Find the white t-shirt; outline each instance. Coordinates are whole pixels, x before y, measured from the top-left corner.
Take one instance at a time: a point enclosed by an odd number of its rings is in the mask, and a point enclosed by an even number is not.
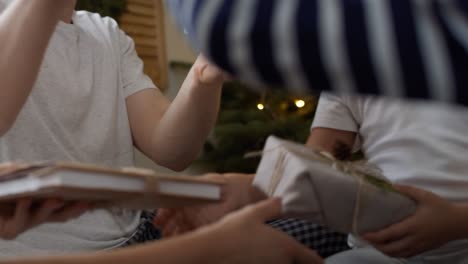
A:
[[[370,163],[379,167],[387,178],[393,182],[429,190],[449,200],[468,202],[468,108],[421,101],[408,102],[395,99],[389,99],[366,96],[358,96],[346,95],[338,96],[322,93],[312,127],[322,127],[354,132],[359,134],[357,146],[364,152]],[[448,245],[437,250],[426,253],[430,255],[442,255],[446,253],[468,248],[468,240],[452,242]]]
[[[27,101],[13,126],[0,140],[0,161],[21,160],[61,160],[85,162],[115,166],[132,166],[134,162],[133,145],[125,101],[126,97],[144,89],[155,87],[151,80],[143,73],[143,64],[136,54],[133,41],[121,31],[114,20],[84,11],[77,11],[73,17],[73,24],[59,23],[51,40],[40,70],[39,76]],[[139,221],[139,211],[113,210],[97,210],[64,224],[46,224],[22,234],[14,241],[0,241],[0,257],[9,256],[20,256],[106,249],[121,245],[134,233]]]

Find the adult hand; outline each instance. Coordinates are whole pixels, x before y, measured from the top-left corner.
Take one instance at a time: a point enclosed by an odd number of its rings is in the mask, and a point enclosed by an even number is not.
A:
[[[217,239],[224,238],[222,243],[217,242],[222,248],[220,249],[222,262],[227,264],[232,263],[242,263],[247,264],[252,263],[273,263],[278,264],[295,263],[314,264],[323,263],[323,260],[313,251],[303,246],[289,236],[266,225],[265,222],[281,216],[281,201],[278,199],[269,199],[246,207],[238,212],[229,215],[213,225],[207,227],[207,232],[212,232]],[[227,247],[224,242],[233,244]]]
[[[136,247],[131,247],[116,251],[98,252],[87,254],[60,256],[49,258],[33,258],[16,260],[12,263],[21,264],[74,264],[109,263],[118,264],[141,263],[154,263],[154,256],[158,256],[159,263],[190,263],[255,264],[259,263],[270,264],[320,264],[324,261],[313,251],[303,246],[289,236],[266,225],[265,221],[278,217],[281,213],[281,204],[279,200],[271,199],[247,207],[222,219],[222,220],[185,235]]]
[[[164,237],[168,237],[184,233],[214,222],[220,219],[227,214],[240,208],[248,204],[259,200],[265,198],[263,194],[252,187],[251,183],[254,175],[244,174],[208,174],[201,177],[212,179],[224,180],[225,184],[223,187],[223,201],[220,203],[197,206],[193,206],[176,209],[159,209],[155,219],[154,224],[161,229]]]
[[[70,204],[57,199],[49,199],[44,201],[39,204],[33,204],[32,199],[23,199],[17,201],[16,204],[4,204],[0,205],[0,238],[5,239],[13,239],[27,230],[46,222],[63,222],[79,216],[91,207],[87,203],[79,202]]]
[[[400,222],[392,225],[380,231],[366,234],[362,237],[369,242],[382,252],[390,256],[404,258],[413,256],[429,250],[437,248],[452,240],[458,239],[457,227],[465,223],[459,218],[459,213],[462,208],[430,192],[407,186],[396,186],[399,191],[418,202],[418,207],[414,214]]]

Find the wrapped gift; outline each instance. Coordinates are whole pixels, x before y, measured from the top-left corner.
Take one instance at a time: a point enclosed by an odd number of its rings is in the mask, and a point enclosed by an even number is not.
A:
[[[402,220],[414,212],[416,204],[413,200],[399,193],[387,179],[380,175],[379,171],[357,163],[336,160],[331,154],[313,150],[308,147],[271,136],[267,140],[254,181],[254,185],[270,196],[282,197],[283,209],[285,216],[306,219],[320,224],[324,224],[338,231],[357,234],[362,234],[369,231],[376,231]]]

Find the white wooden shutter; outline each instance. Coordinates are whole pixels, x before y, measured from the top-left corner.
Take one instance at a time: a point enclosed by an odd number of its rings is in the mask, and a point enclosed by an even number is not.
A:
[[[137,52],[144,62],[145,66],[144,72],[150,76],[157,86],[164,91],[168,86],[168,65],[166,55],[164,20],[164,9],[162,0],[127,0],[127,9],[120,18],[120,26],[126,33],[134,39]]]

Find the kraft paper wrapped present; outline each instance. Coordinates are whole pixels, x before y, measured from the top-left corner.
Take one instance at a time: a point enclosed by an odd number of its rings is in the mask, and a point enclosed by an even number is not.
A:
[[[283,209],[284,216],[306,219],[313,222],[326,225],[337,231],[358,234],[379,230],[391,224],[402,220],[413,213],[416,208],[416,202],[397,192],[389,181],[384,178],[375,170],[352,162],[338,161],[329,154],[313,150],[305,146],[270,136],[267,141],[262,154],[262,159],[257,171],[254,184],[269,196],[282,197]]]

